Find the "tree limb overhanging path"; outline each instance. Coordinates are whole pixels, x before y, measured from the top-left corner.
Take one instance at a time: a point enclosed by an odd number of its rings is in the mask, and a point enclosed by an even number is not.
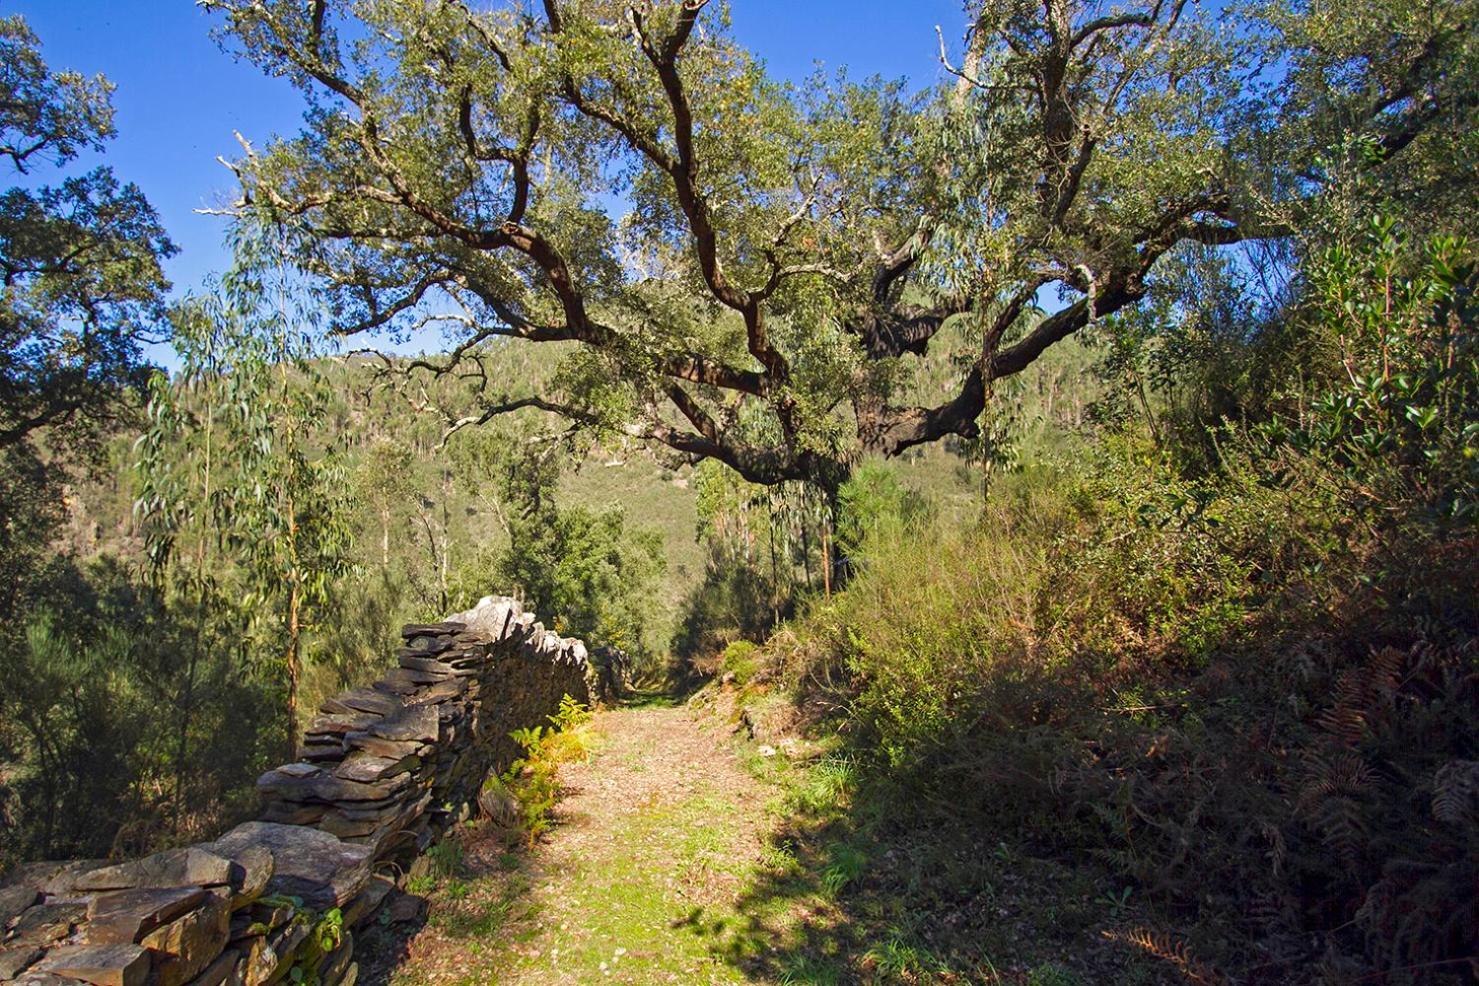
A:
[[[1313,162],[1351,131],[1369,136],[1369,168],[1384,168],[1473,102],[1440,68],[1472,31],[1459,13],[1436,14],[1349,94],[1313,82],[1316,97],[1281,99],[1269,92],[1258,17],[1232,26],[1182,0],[1151,0],[1124,10],[1076,0],[1048,0],[1039,6],[968,4],[966,52],[950,86],[916,98],[899,85],[819,82],[794,90],[771,79],[706,1],[607,3],[555,0],[487,9],[455,0],[365,8],[334,0],[201,0],[221,17],[228,44],[271,74],[289,77],[311,106],[303,132],[231,162],[243,189],[232,215],[296,230],[298,265],[321,287],[333,333],[358,340],[441,325],[457,336],[449,355],[386,368],[462,376],[479,392],[479,412],[446,417],[451,430],[527,408],[558,414],[578,426],[620,431],[684,461],[718,460],[754,484],[808,481],[834,493],[863,454],[893,456],[944,438],[979,439],[995,381],[1022,372],[1051,347],[1147,297],[1162,259],[1187,248],[1286,241],[1333,178]],[[503,340],[564,344],[570,355],[555,393],[521,394],[483,364],[490,345]],[[912,383],[929,349],[959,364],[944,392],[920,393]],[[948,341],[947,321],[969,325],[964,341]],[[1314,44],[1300,57],[1345,61]],[[1047,315],[1037,303],[1056,294],[1061,308]]]

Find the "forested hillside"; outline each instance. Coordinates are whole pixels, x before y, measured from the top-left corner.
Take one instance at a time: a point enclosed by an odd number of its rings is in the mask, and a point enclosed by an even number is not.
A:
[[[1467,983],[1479,975],[1479,249],[1479,9],[1474,0],[1232,3],[972,2],[939,39],[940,80],[930,87],[840,73],[785,83],[734,36],[728,5],[697,0],[382,3],[366,0],[201,0],[223,52],[292,87],[306,109],[297,130],[243,145],[231,168],[230,263],[207,283],[172,292],[161,266],[175,250],[142,192],[100,163],[115,132],[107,80],[51,69],[23,18],[0,18],[0,154],[17,176],[0,201],[0,477],[0,870],[27,858],[124,857],[210,837],[256,811],[255,777],[298,754],[302,726],[326,695],[379,678],[403,623],[436,620],[493,592],[515,594],[558,631],[629,654],[642,706],[603,713],[616,755],[604,760],[589,713],[566,703],[550,730],[514,734],[527,756],[485,781],[483,816],[441,841],[401,889],[432,899],[428,951],[385,945],[410,982],[438,963],[520,982],[559,975],[781,983]],[[543,891],[561,915],[499,937],[517,898]],[[653,762],[682,780],[675,794],[642,758],[662,728],[677,731]],[[635,851],[619,859],[597,817],[605,802]],[[561,770],[575,771],[574,815],[560,816]],[[143,358],[155,340],[171,346],[168,371]]]

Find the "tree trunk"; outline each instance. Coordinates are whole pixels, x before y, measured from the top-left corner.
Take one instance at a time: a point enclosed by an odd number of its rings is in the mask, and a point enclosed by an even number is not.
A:
[[[835,536],[840,500],[840,488],[850,476],[850,470],[843,477],[831,477],[829,481],[819,484],[823,495],[824,514],[822,524],[822,542],[825,590],[828,598],[835,589],[839,590],[844,587],[848,579],[848,559],[844,556]]]
[[[189,749],[189,727],[195,702],[194,689],[201,644],[201,615],[198,611],[194,620],[195,626],[185,680],[179,702],[179,721],[176,742],[174,773],[174,808],[171,823],[172,834],[179,835],[179,822],[185,806],[184,781]]]
[[[830,535],[830,524],[825,517],[822,523],[820,534],[821,540],[821,559],[824,589],[825,598],[830,598],[832,593],[833,561],[832,553],[833,547]]]
[[[382,529],[381,547],[382,551],[382,568],[388,568],[389,560],[389,539],[390,511],[388,506],[381,508],[380,514]]]
[[[297,736],[298,696],[300,676],[300,589],[295,579],[290,590],[289,609],[289,639],[286,659],[288,674],[287,717],[287,748],[291,759],[297,760]]]

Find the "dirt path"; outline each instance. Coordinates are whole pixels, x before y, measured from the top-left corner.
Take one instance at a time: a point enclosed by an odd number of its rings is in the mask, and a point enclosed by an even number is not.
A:
[[[746,886],[763,864],[773,820],[766,808],[774,789],[744,770],[720,718],[678,706],[621,709],[599,713],[593,724],[598,741],[589,762],[565,765],[560,774],[564,794],[556,810],[557,825],[531,852],[509,852],[492,838],[469,837],[457,876],[444,876],[428,894],[431,906],[426,921],[379,969],[367,968],[367,980],[399,984],[710,983],[764,982],[746,975],[731,932],[746,924],[739,911]]]

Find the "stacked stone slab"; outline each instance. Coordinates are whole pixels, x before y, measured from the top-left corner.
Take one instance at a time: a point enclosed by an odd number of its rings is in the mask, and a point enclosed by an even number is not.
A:
[[[103,861],[28,864],[0,880],[0,981],[42,986],[90,983],[99,986],[269,986],[290,979],[335,986],[354,983],[353,929],[373,915],[396,885],[380,872],[406,873],[410,860],[467,813],[487,772],[504,768],[519,752],[508,733],[545,722],[566,694],[588,703],[599,675],[591,670],[584,644],[548,631],[511,598],[491,597],[442,623],[406,626],[395,669],[369,688],[350,691],[325,702],[304,736],[301,760],[272,770],[259,779],[263,815],[210,842],[111,866]],[[335,941],[313,932],[323,915],[338,909],[344,929]]]
[[[83,982],[106,986],[218,986],[234,983],[263,986],[286,978],[295,967],[328,986],[339,986],[355,977],[349,916],[362,920],[389,891],[390,880],[373,881],[368,850],[311,828],[250,821],[214,841],[111,866],[98,861],[29,864],[8,875],[1,893],[0,924],[5,930],[0,947],[0,978],[40,986]],[[309,943],[318,914],[339,907],[347,928],[327,952]]]
[[[519,751],[508,736],[512,730],[544,721],[566,693],[586,702],[590,700],[584,643],[549,632],[512,599],[488,597],[473,609],[440,623],[405,626],[396,669],[369,688],[348,692],[326,701],[304,735],[303,761],[271,770],[259,780],[265,820],[317,827],[352,843],[368,845],[375,860],[411,858],[462,816],[489,770],[507,765]]]

